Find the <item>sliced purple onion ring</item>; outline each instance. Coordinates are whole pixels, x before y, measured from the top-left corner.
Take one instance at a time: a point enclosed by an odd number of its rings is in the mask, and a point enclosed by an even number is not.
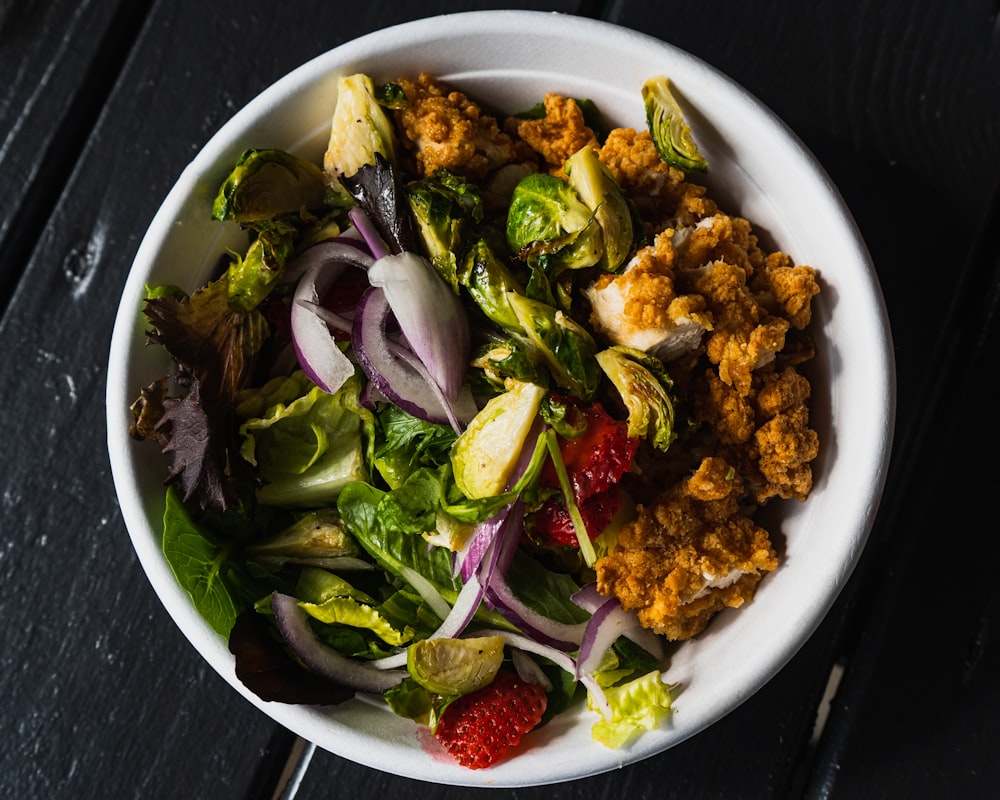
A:
[[[342,261],[364,270],[368,269],[375,260],[366,242],[353,229],[349,229],[343,235],[313,243],[305,248],[286,264],[282,280],[287,283],[297,283],[308,270],[316,265]]]
[[[622,633],[627,638],[657,659],[661,661],[666,657],[665,640],[648,628],[642,627],[634,611],[624,612],[635,617],[635,624],[626,626]],[[585,610],[593,613],[604,603],[609,599],[598,592],[595,583],[589,583],[583,587],[571,597],[572,601]]]
[[[304,251],[295,261],[296,269],[303,260],[308,265],[297,285],[293,297],[290,316],[292,338],[299,364],[308,377],[327,393],[335,393],[354,373],[354,365],[340,349],[330,331],[326,321],[316,314],[316,308],[345,269],[350,266],[367,269],[374,260],[355,246],[347,243],[330,240],[316,244]]]
[[[361,692],[380,693],[400,683],[407,675],[406,670],[388,670],[375,668],[370,664],[351,659],[322,643],[316,636],[309,624],[306,612],[300,607],[296,598],[275,591],[271,597],[271,603],[278,628],[286,644],[308,669],[338,684]]]
[[[490,608],[497,611],[506,619],[521,630],[544,644],[564,650],[576,650],[583,638],[587,623],[568,624],[557,621],[533,609],[516,596],[507,583],[506,572],[517,549],[523,529],[523,503],[518,499],[493,518],[497,523],[491,539],[474,570],[483,586],[485,604]],[[489,527],[484,527],[481,532],[489,536]]]
[[[598,669],[605,653],[619,637],[626,634],[631,628],[638,627],[639,623],[636,616],[625,611],[617,599],[608,599],[593,612],[587,626],[577,656],[577,678],[586,673],[592,673]]]
[[[390,252],[368,215],[360,206],[354,206],[348,212],[348,216],[353,224],[354,228],[360,235],[369,248],[375,258],[381,258]]]
[[[378,391],[406,412],[420,419],[440,424],[450,424],[458,430],[473,417],[477,409],[470,393],[465,391],[454,406],[446,402],[435,383],[421,368],[419,360],[387,336],[387,326],[391,311],[384,292],[375,286],[364,291],[358,305],[353,325],[352,339],[355,353],[363,370]]]
[[[378,258],[368,271],[370,283],[382,289],[407,342],[449,400],[456,401],[462,388],[470,351],[470,335],[467,315],[459,299],[426,258],[416,253],[406,251]]]

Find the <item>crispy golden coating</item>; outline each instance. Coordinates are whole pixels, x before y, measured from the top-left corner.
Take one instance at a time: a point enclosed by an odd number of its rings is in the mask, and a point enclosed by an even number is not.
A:
[[[582,111],[575,100],[550,93],[544,96],[545,117],[533,120],[510,117],[505,121],[504,130],[514,138],[524,141],[541,157],[549,171],[554,174],[562,174],[563,166],[568,158],[585,146],[599,148],[599,143],[594,133],[585,123]]]
[[[398,81],[407,96],[408,104],[394,113],[403,147],[414,153],[418,175],[426,177],[441,167],[468,178],[481,179],[503,165],[522,160],[524,153],[507,134],[501,131],[495,118],[486,114],[463,93],[449,90],[438,83],[433,76],[423,73],[416,82],[403,78]]]
[[[811,393],[810,382],[791,365],[779,370],[768,368],[757,372],[749,392],[743,393],[720,379],[713,369],[708,369],[692,383],[693,415],[717,435],[726,458],[740,473],[754,502],[762,504],[775,497],[804,500],[811,490],[813,480],[811,464],[818,454],[819,436],[809,426],[808,404]]]
[[[727,607],[737,607],[751,599],[762,576],[776,568],[779,561],[766,531],[740,512],[736,503],[743,493],[740,478],[722,458],[706,458],[693,475],[662,494],[652,505],[640,508],[637,517],[623,528],[613,551],[596,562],[598,591],[618,598],[624,608],[636,611],[642,624],[671,640],[684,640],[701,632],[716,613]]]
[[[667,228],[693,224],[717,210],[716,204],[705,196],[705,188],[685,181],[684,173],[662,162],[648,131],[637,132],[629,127],[612,130],[598,154],[615,179],[635,203],[640,217],[645,221],[651,234]]]
[[[773,313],[786,319],[795,329],[802,330],[811,322],[811,299],[820,292],[815,269],[810,266],[803,265],[795,266],[786,254],[779,252],[768,255],[764,260],[763,268],[754,275],[752,286],[759,302]]]
[[[591,304],[590,321],[596,331],[613,343],[630,346],[651,353],[666,362],[698,347],[704,332],[712,329],[712,317],[707,311],[705,299],[697,294],[678,294],[674,288],[674,267],[676,254],[672,243],[673,231],[669,229],[657,235],[652,244],[639,250],[620,274],[604,274],[583,292]]]

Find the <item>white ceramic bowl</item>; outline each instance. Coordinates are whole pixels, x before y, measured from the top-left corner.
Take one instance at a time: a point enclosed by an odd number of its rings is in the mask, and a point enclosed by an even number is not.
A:
[[[264,91],[220,129],[178,179],[146,232],[125,287],[111,347],[107,392],[109,452],[123,516],[141,564],[164,606],[200,654],[240,693],[282,725],[335,754],[384,771],[443,784],[517,786],[559,782],[605,772],[659,753],[713,724],[755,692],[789,660],[821,621],[856,565],[872,524],[885,478],[894,418],[894,371],[889,330],[877,280],[864,245],[836,188],[794,135],[750,94],[705,63],[663,42],[620,27],[555,13],[501,11],[463,13],[416,21],[367,35],[313,59]],[[173,577],[160,551],[164,467],[154,448],[128,439],[129,405],[141,387],[167,371],[167,361],[145,344],[140,308],[146,283],[175,283],[190,290],[205,282],[224,247],[245,241],[235,227],[210,221],[210,206],[216,189],[244,147],[279,147],[320,159],[328,135],[338,75],[360,71],[382,80],[428,71],[501,109],[516,110],[535,104],[547,90],[594,100],[614,125],[645,126],[639,86],[651,75],[667,74],[682,97],[696,139],[711,165],[708,187],[727,209],[748,217],[766,242],[819,269],[823,290],[815,301],[813,328],[820,350],[810,369],[814,390],[811,419],[822,440],[812,494],[806,503],[783,502],[777,516],[784,542],[783,565],[763,581],[755,599],[741,610],[720,614],[704,634],[676,649],[666,680],[684,685],[669,723],[626,750],[613,751],[591,741],[592,714],[582,708],[529,735],[532,746],[488,770],[471,771],[426,755],[413,724],[360,700],[329,710],[262,702],[237,680],[226,642],[205,624]]]

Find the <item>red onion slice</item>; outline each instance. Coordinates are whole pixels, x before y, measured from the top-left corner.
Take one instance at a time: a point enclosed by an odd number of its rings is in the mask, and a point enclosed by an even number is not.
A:
[[[630,629],[639,626],[638,619],[624,610],[617,599],[608,599],[595,610],[587,624],[577,657],[577,677],[597,670],[605,653],[619,637],[626,634]]]
[[[458,297],[438,274],[428,260],[416,253],[406,251],[378,258],[368,271],[370,283],[382,289],[407,342],[445,394],[452,401],[456,400],[463,384],[470,351],[470,335],[466,313]]]
[[[313,243],[305,248],[286,264],[283,277],[284,282],[295,283],[314,265],[342,261],[362,269],[367,270],[375,260],[366,242],[360,238],[360,234],[354,234],[353,229],[349,229],[343,235]]]
[[[375,668],[370,664],[351,659],[322,643],[316,636],[309,624],[306,612],[299,606],[296,598],[275,591],[270,600],[278,628],[286,644],[308,669],[336,683],[361,692],[380,693],[400,683],[407,675],[406,670],[388,670]]]
[[[624,613],[635,618],[635,624],[627,625],[622,634],[657,659],[662,661],[666,656],[665,639],[649,629],[642,627],[634,611]],[[572,596],[572,601],[585,610],[593,613],[609,599],[598,592],[595,583],[588,583]]]
[[[365,269],[373,263],[373,259],[352,244],[330,240],[309,247],[294,261],[296,270],[305,262],[306,268],[296,287],[290,312],[291,334],[299,364],[308,377],[327,393],[335,393],[354,373],[354,365],[339,348],[325,320],[316,313],[316,308],[346,267],[353,266]]]
[[[435,385],[426,373],[422,374],[417,363],[417,359],[387,337],[387,325],[391,311],[384,292],[380,288],[372,287],[363,294],[357,308],[353,325],[352,338],[354,350],[362,369],[381,394],[408,413],[420,419],[440,424],[449,424],[458,429],[475,415],[477,410],[470,394],[466,389],[455,406],[451,406],[435,389]]]
[[[389,250],[366,212],[359,206],[354,206],[348,212],[348,216],[355,228],[376,258],[380,258],[388,254]]]
[[[517,500],[493,518],[498,522],[493,536],[476,569],[483,588],[486,605],[495,610],[526,634],[549,646],[564,650],[576,650],[583,638],[588,623],[567,624],[557,621],[531,608],[513,593],[505,579],[506,572],[517,549],[521,537],[523,517],[523,502]]]

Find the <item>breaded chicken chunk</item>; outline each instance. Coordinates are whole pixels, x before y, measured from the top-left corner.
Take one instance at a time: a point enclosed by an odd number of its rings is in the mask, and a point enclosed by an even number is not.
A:
[[[694,474],[666,491],[650,505],[639,509],[637,517],[623,528],[612,551],[596,562],[597,588],[604,595],[617,598],[625,609],[635,610],[642,625],[672,640],[685,640],[701,632],[716,613],[727,607],[738,607],[752,598],[763,575],[777,568],[778,558],[766,531],[740,512],[736,503],[743,494],[742,482],[730,465],[720,458],[705,458]]]
[[[587,126],[581,109],[576,101],[550,92],[544,96],[545,117],[538,119],[525,119],[510,117],[505,121],[504,130],[514,138],[522,140],[538,153],[551,173],[561,175],[565,161],[583,147],[588,146],[598,149],[599,143],[592,129]]]
[[[759,303],[772,313],[788,320],[792,327],[802,331],[811,321],[811,300],[820,290],[815,269],[810,266],[793,264],[789,256],[779,251],[768,255],[751,281],[751,287]]]
[[[696,294],[678,294],[674,287],[675,252],[672,241],[673,231],[669,229],[657,235],[652,244],[639,250],[620,274],[604,274],[583,291],[591,307],[590,322],[598,332],[614,344],[624,345],[648,352],[663,361],[671,361],[698,347],[705,332],[712,330],[712,317],[707,311],[704,298]]]
[[[406,106],[394,111],[402,147],[414,153],[418,175],[422,177],[431,176],[440,166],[469,179],[481,179],[502,166],[525,159],[525,150],[517,146],[509,135],[500,130],[496,119],[482,112],[479,106],[461,92],[452,91],[438,83],[432,75],[422,73],[415,82],[405,78],[399,80],[408,101]]]
[[[811,464],[818,454],[819,440],[817,433],[809,427],[809,402],[811,391],[810,382],[791,365],[779,370],[772,367],[761,370],[755,376],[749,393],[742,393],[719,378],[714,370],[708,369],[692,384],[693,412],[696,419],[713,431],[723,446],[720,451],[739,471],[753,500],[762,504],[775,497],[804,500],[811,490],[813,479]]]
[[[630,128],[619,128],[610,132],[598,155],[619,185],[631,198],[640,216],[647,224],[650,235],[671,227],[691,225],[717,211],[716,204],[705,196],[706,188],[686,181],[684,173],[663,162],[648,131],[639,132]]]

